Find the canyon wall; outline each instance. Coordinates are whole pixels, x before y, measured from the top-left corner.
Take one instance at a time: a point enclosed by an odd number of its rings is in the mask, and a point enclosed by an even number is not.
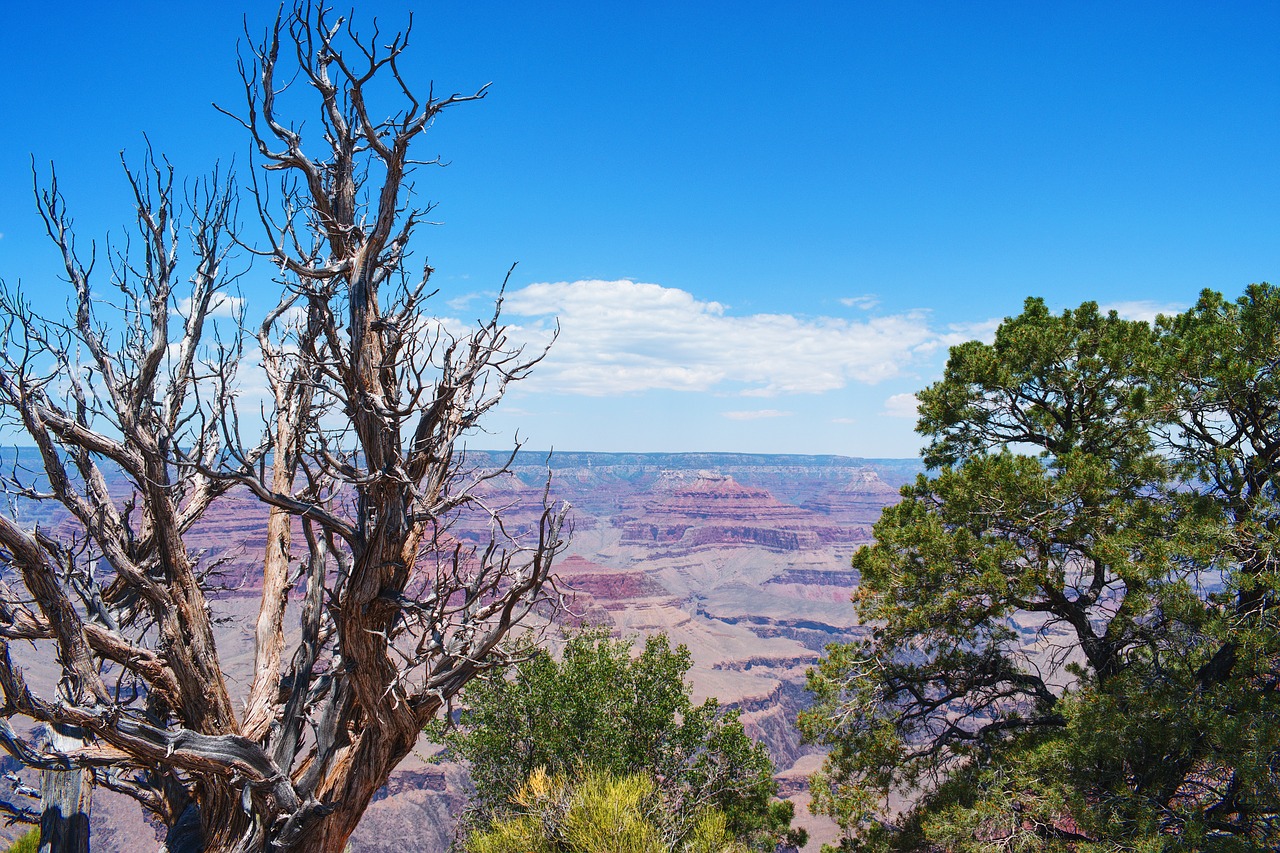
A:
[[[848,562],[855,548],[868,541],[880,509],[897,499],[899,487],[921,471],[915,460],[870,460],[831,456],[716,454],[520,454],[515,458],[510,475],[486,483],[486,500],[505,507],[513,527],[535,523],[550,472],[552,497],[572,503],[573,537],[556,570],[566,605],[554,618],[566,624],[600,624],[624,635],[663,631],[690,649],[695,663],[690,675],[696,701],[711,696],[740,709],[748,732],[769,745],[783,793],[797,801],[797,824],[810,827],[816,839],[832,838],[832,826],[807,814],[806,779],[821,758],[800,742],[792,723],[805,702],[804,677],[827,643],[861,636],[849,599],[858,581]],[[469,788],[464,767],[437,759],[435,747],[424,741],[377,797],[352,841],[352,853],[449,850],[456,814],[465,806]],[[234,493],[216,503],[191,540],[211,560],[222,560],[226,590],[214,602],[220,622],[219,650],[232,688],[246,689],[250,679],[253,620],[257,605],[257,573],[265,536],[265,513],[251,496]],[[157,835],[132,802],[99,789],[93,802],[93,848],[100,853],[155,849]],[[509,454],[470,452],[465,462],[477,472],[502,464]],[[463,540],[486,541],[488,528],[461,525],[452,532]],[[40,524],[57,526],[57,514],[41,509]]]

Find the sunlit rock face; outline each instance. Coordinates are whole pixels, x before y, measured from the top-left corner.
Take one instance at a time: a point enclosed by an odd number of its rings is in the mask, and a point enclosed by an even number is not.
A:
[[[751,544],[777,551],[795,551],[818,546],[817,521],[812,512],[776,501],[764,488],[744,486],[729,476],[701,470],[690,477],[684,471],[663,471],[655,486],[654,496],[639,507],[634,518],[622,513],[611,520],[614,527],[621,526],[623,544],[668,544],[667,553],[674,555],[720,545]]]

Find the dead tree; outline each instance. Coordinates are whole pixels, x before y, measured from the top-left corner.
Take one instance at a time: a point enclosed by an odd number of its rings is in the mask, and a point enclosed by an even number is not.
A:
[[[243,191],[216,176],[179,197],[170,167],[151,158],[129,176],[137,209],[136,240],[108,252],[108,283],[96,277],[94,252],[81,252],[56,181],[37,197],[73,292],[69,319],[42,319],[12,287],[0,290],[0,414],[35,442],[39,461],[28,469],[20,456],[5,481],[15,512],[0,517],[5,570],[0,581],[0,744],[30,767],[87,767],[97,784],[131,795],[170,828],[170,848],[216,851],[341,851],[375,792],[414,745],[422,728],[474,674],[493,664],[501,638],[548,597],[552,560],[561,548],[565,509],[545,500],[539,524],[512,531],[482,498],[482,482],[502,472],[469,468],[459,444],[507,389],[542,358],[509,344],[498,310],[465,335],[444,327],[428,313],[430,266],[409,267],[410,239],[425,212],[410,206],[411,145],[445,108],[485,94],[443,97],[415,92],[398,67],[409,33],[363,38],[344,19],[303,5],[279,19],[240,66],[248,102],[236,115],[252,141],[258,173]],[[210,506],[234,490],[256,496],[267,526],[252,682],[244,697],[233,696],[222,674],[212,615],[218,580],[211,561],[187,544]],[[252,333],[241,323],[230,257],[238,245],[269,258],[282,296]],[[258,413],[237,399],[239,375],[260,366],[269,387],[261,440],[250,439]],[[77,727],[85,739],[76,749],[36,748],[25,733],[38,723]],[[487,517],[492,536],[484,547],[469,546],[450,531],[467,512]],[[314,135],[282,114],[281,99],[312,97]],[[22,665],[24,654],[55,660],[56,684],[29,682]],[[302,600],[297,642],[287,647],[286,603],[292,589]],[[48,502],[63,509],[58,524],[30,525],[26,509]],[[255,240],[237,225],[239,195],[252,200]],[[372,101],[390,97],[396,104],[383,119]]]
[[[41,814],[39,823],[40,853],[88,853],[90,846],[90,816],[92,781],[91,770],[79,767],[73,767],[67,770],[44,769],[41,775]],[[53,750],[67,752],[80,745],[79,731],[67,729],[50,729]]]

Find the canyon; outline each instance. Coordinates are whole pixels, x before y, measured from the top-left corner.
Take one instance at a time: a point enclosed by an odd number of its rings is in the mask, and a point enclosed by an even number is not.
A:
[[[801,743],[793,722],[806,701],[804,676],[830,641],[850,641],[864,636],[849,599],[858,582],[849,562],[854,550],[871,540],[871,528],[885,506],[897,500],[899,488],[922,471],[917,460],[877,460],[830,456],[679,454],[521,453],[513,461],[510,477],[489,484],[489,499],[506,507],[517,523],[533,523],[550,474],[550,495],[572,504],[573,536],[555,571],[565,605],[557,618],[561,623],[605,625],[621,636],[662,632],[690,649],[694,664],[689,676],[696,702],[711,696],[738,710],[749,734],[767,744],[776,765],[781,794],[796,803],[797,824],[810,829],[813,848],[834,837],[834,824],[808,814],[807,777],[817,768],[821,754]],[[399,772],[424,780],[424,788],[398,790],[373,805],[353,840],[354,853],[380,853],[399,848],[383,839],[416,838],[421,850],[445,850],[453,834],[439,823],[442,799],[461,805],[466,774],[447,763],[414,762]],[[506,459],[500,454],[472,454],[471,465],[489,469]],[[458,533],[480,542],[488,530],[478,529]],[[428,779],[439,795],[424,794]]]
[[[572,536],[554,571],[561,605],[541,629],[552,638],[558,626],[602,625],[625,637],[661,631],[690,650],[695,664],[688,675],[696,702],[711,696],[740,711],[747,732],[767,745],[775,762],[781,794],[797,803],[796,824],[810,829],[814,843],[834,837],[834,825],[807,812],[807,779],[822,757],[800,741],[793,722],[806,701],[804,677],[828,643],[863,637],[849,599],[859,580],[850,567],[851,553],[870,540],[872,526],[883,507],[897,500],[899,488],[921,472],[919,461],[819,456],[724,454],[520,453],[512,459],[509,474],[484,483],[485,502],[502,507],[512,529],[534,524],[546,493],[571,504]],[[352,853],[415,850],[444,853],[453,841],[456,814],[465,806],[468,790],[467,771],[424,740],[375,799],[351,842]],[[265,539],[264,513],[250,496],[233,493],[218,502],[192,538],[208,560],[223,560],[228,589],[214,603],[223,628],[218,643],[230,683],[248,686],[253,622],[257,601],[253,567]],[[102,790],[94,796],[93,849],[100,851],[154,849],[159,837],[131,801]],[[465,455],[465,467],[479,473],[507,462],[509,454],[473,450]],[[464,541],[487,541],[485,525],[460,523],[451,533]]]

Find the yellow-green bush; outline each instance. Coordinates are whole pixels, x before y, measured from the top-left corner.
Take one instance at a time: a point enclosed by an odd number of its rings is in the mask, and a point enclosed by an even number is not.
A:
[[[15,840],[11,846],[7,849],[7,853],[38,853],[40,842],[40,836],[39,827],[30,829],[27,833]]]
[[[620,776],[586,770],[577,781],[560,774],[550,775],[541,767],[532,773],[513,798],[508,815],[494,819],[487,827],[472,833],[467,842],[467,853],[746,853],[746,848],[734,840],[724,814],[710,809],[698,815],[692,830],[677,852],[664,840],[664,829],[671,826],[671,815],[667,813],[652,779],[640,774]]]

